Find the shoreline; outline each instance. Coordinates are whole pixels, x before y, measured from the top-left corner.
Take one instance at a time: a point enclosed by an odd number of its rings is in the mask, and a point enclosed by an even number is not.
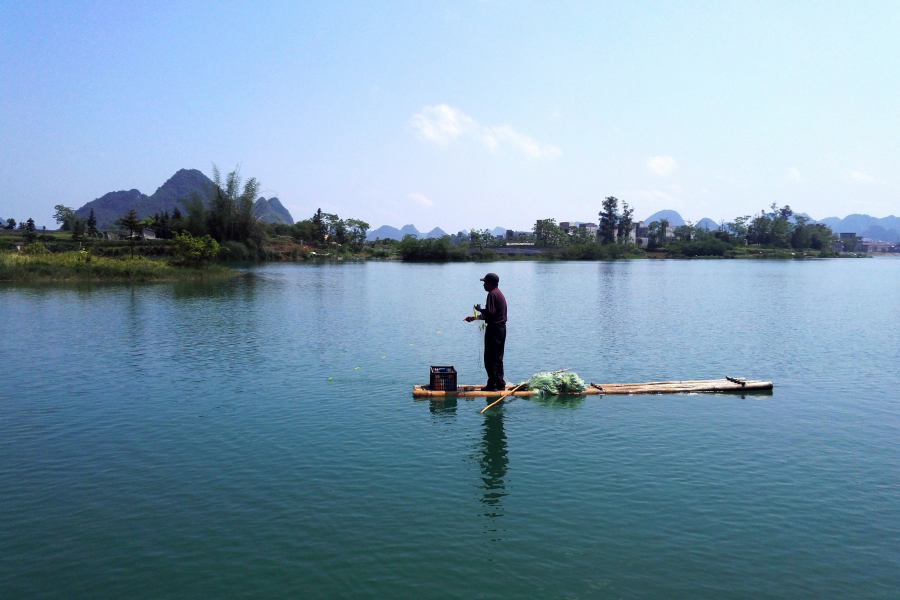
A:
[[[173,265],[166,261],[138,256],[131,258],[113,258],[93,256],[82,252],[30,255],[17,252],[1,252],[0,257],[0,282],[8,283],[53,282],[91,282],[95,283],[112,282],[168,282],[228,279],[239,275],[240,271],[215,263],[202,266],[185,266]]]
[[[150,258],[142,255],[113,257],[92,255],[85,252],[74,251],[45,254],[26,254],[14,251],[0,251],[0,283],[59,282],[162,282],[222,280],[246,274],[220,262],[197,266],[176,265],[164,258]],[[808,260],[836,258],[868,258],[898,256],[890,253],[869,254],[855,253],[835,253],[825,256],[818,252],[790,252],[780,249],[764,248],[721,256],[688,256],[652,251],[616,257],[567,257],[563,251],[537,251],[525,253],[512,253],[496,252],[486,256],[470,256],[463,260],[451,258],[421,259],[404,258],[400,255],[378,256],[354,255],[308,255],[294,259],[283,255],[280,260],[252,261],[261,265],[277,262],[309,263],[375,261],[386,261],[407,263],[518,262],[603,262],[629,260]]]

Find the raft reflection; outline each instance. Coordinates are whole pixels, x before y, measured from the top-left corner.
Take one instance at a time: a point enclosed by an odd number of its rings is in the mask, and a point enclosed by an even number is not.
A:
[[[455,419],[457,411],[457,399],[453,397],[449,397],[438,401],[432,401],[428,402],[431,414],[439,419],[446,418],[451,418]]]

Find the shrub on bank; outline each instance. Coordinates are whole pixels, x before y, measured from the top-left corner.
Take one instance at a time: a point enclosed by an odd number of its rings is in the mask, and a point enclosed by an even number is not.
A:
[[[290,254],[290,259],[296,261],[306,260],[310,258],[310,252],[302,248],[295,247],[291,249]]]
[[[411,235],[406,235],[397,246],[400,256],[406,261],[434,261],[438,262],[455,261],[492,261],[500,258],[497,252],[491,248],[482,248],[472,251],[466,246],[462,244],[455,245],[451,241],[450,236],[443,236],[439,238],[428,238],[420,240]]]
[[[734,246],[716,238],[710,238],[705,240],[686,242],[682,243],[673,247],[673,250],[687,257],[710,256],[717,256],[724,257],[728,251]]]
[[[220,246],[211,236],[207,235],[200,237],[195,237],[186,231],[181,234],[177,235],[173,238],[173,242],[175,250],[176,262],[185,265],[191,265],[198,266],[209,262],[216,258],[219,251]]]
[[[35,242],[28,244],[23,248],[23,252],[28,255],[45,255],[50,254],[49,250],[42,243],[38,242]]]
[[[406,235],[398,245],[399,254],[405,261],[434,261],[467,260],[468,254],[466,247],[455,246],[451,243],[449,235],[438,238],[428,238],[420,240],[411,235]]]
[[[250,259],[250,252],[247,246],[239,242],[231,241],[226,241],[220,246],[218,253],[218,258],[221,260],[238,261],[246,261]]]
[[[579,244],[564,247],[560,253],[560,257],[566,260],[608,260],[643,256],[645,251],[633,244],[623,244],[617,243],[603,244],[593,243]]]
[[[480,261],[494,261],[499,259],[499,255],[497,251],[491,248],[484,248],[468,254],[468,258],[471,260]]]

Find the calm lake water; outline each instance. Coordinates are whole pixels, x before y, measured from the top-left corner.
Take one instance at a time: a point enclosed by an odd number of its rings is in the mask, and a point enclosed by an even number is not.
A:
[[[899,598],[900,578],[900,260],[875,259],[811,261],[658,261],[409,265],[393,263],[275,264],[252,268],[252,277],[206,284],[0,286],[0,435],[0,597],[7,598],[795,598]],[[484,296],[478,280],[486,270],[498,271],[509,305],[506,374],[515,383],[538,371],[570,367],[589,382],[617,382],[742,376],[775,381],[774,393],[759,395],[699,395],[521,399],[481,416],[484,399],[413,402],[411,386],[426,381],[429,364],[454,364],[463,383],[483,383],[478,326],[461,321]]]

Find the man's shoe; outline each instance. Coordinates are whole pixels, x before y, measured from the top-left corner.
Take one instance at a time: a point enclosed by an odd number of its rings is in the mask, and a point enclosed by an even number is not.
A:
[[[485,386],[481,388],[481,391],[491,392],[495,392],[499,389],[495,386]]]

